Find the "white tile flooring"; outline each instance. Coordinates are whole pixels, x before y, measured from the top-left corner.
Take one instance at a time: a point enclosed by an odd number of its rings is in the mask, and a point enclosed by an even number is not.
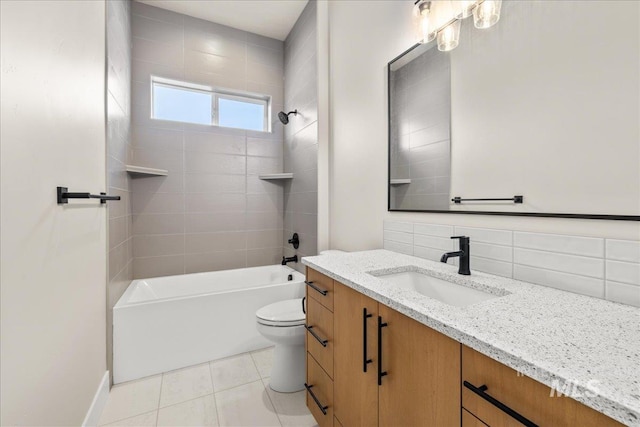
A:
[[[317,425],[305,405],[305,391],[293,393],[278,393],[271,390],[268,386],[274,348],[268,348],[145,378],[117,385],[112,388],[99,424],[101,426],[281,426],[309,427]]]

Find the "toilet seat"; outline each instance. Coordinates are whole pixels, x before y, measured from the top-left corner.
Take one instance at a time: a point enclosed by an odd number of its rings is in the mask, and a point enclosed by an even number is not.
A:
[[[302,307],[302,298],[294,299],[276,302],[263,307],[256,312],[256,316],[258,323],[269,326],[284,327],[300,326],[305,324],[306,317]]]

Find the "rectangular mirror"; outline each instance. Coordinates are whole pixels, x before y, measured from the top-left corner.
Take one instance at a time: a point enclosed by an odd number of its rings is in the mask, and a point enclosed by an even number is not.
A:
[[[483,30],[474,28],[473,18],[462,21],[459,47],[449,52],[439,52],[434,42],[414,46],[388,64],[389,152],[388,210],[633,220],[640,221],[640,43],[639,6],[637,2],[616,1],[600,2],[519,1],[503,3],[501,20],[494,26]],[[496,201],[468,199],[505,199]]]

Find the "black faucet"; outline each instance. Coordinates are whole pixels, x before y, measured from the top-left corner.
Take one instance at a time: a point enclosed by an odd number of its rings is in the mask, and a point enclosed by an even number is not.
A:
[[[298,262],[298,258],[297,255],[295,255],[291,257],[283,257],[281,264],[282,265],[287,265],[288,262],[293,262],[297,263]]]
[[[458,274],[465,275],[470,275],[470,270],[469,266],[470,262],[470,247],[469,243],[470,241],[469,237],[465,236],[454,236],[450,239],[459,239],[460,245],[460,250],[454,252],[450,252],[443,254],[440,261],[447,264],[447,260],[452,257],[458,257],[460,258]]]

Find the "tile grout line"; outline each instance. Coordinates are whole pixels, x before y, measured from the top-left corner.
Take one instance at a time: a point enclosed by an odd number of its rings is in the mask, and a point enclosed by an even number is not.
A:
[[[152,413],[153,412],[157,413],[159,411],[157,410],[151,410],[153,411],[148,411],[128,417],[120,419],[114,420],[107,424],[102,424],[99,422],[97,427],[107,427],[112,425],[116,423],[120,423],[121,421],[125,421],[130,419],[133,418]],[[156,417],[156,423],[153,425],[157,425],[157,414]]]
[[[277,409],[271,398],[267,389],[268,385],[265,385],[264,380],[253,356],[253,352],[249,352],[249,355],[256,370],[260,379],[260,381],[266,394],[268,399],[272,406],[275,414],[281,426],[283,425],[281,420]]]
[[[159,415],[160,405],[162,393],[164,382],[165,373],[162,373],[160,384],[160,390],[159,394],[158,399],[156,410],[156,416],[155,425],[157,426]]]
[[[211,361],[210,361],[206,363],[209,371],[210,377],[211,380],[213,393],[212,392],[214,403],[214,407],[216,411],[216,421],[218,426],[220,426],[219,412],[218,407],[217,400],[215,396],[216,392],[213,376],[211,363],[213,362]]]

